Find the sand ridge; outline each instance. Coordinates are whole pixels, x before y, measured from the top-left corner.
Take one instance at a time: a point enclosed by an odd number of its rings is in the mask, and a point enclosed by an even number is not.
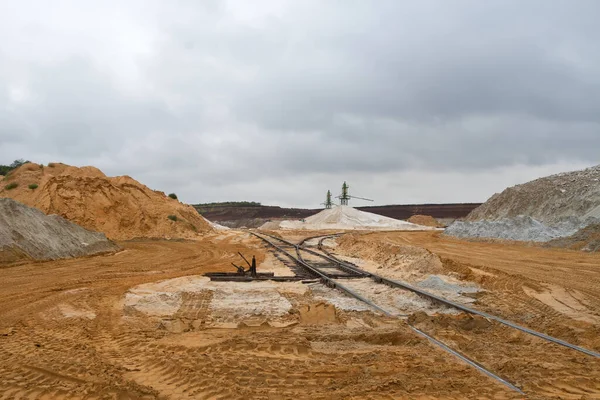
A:
[[[32,207],[38,208],[47,214],[57,214],[87,229],[102,232],[112,240],[127,240],[141,237],[150,238],[195,238],[199,234],[214,230],[209,223],[192,207],[170,198],[163,192],[152,190],[128,176],[108,177],[95,167],[75,167],[64,164],[54,163],[44,166],[32,163],[27,163],[10,173],[4,181],[8,184],[13,182],[19,184],[15,189],[7,190],[4,184],[0,189],[0,197],[9,197]],[[33,184],[39,185],[34,190],[28,187]],[[173,221],[167,216],[175,216],[177,220]]]

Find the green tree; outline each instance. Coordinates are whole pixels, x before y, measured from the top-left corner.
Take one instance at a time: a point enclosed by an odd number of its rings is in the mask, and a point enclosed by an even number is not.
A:
[[[6,175],[11,171],[19,167],[24,164],[31,162],[23,159],[18,159],[14,161],[9,165],[0,165],[0,175]]]

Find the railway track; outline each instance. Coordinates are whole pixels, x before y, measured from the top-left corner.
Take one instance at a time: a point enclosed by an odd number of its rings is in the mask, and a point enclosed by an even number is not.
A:
[[[396,287],[416,293],[433,301],[458,310],[471,314],[480,316],[518,330],[531,335],[585,354],[593,357],[600,358],[600,353],[578,346],[572,344],[565,341],[528,328],[498,317],[491,314],[476,310],[427,292],[423,290],[403,282],[382,277],[362,270],[356,266],[338,259],[333,255],[324,249],[322,245],[323,241],[332,236],[323,236],[318,245],[319,250],[323,252],[326,257],[331,260],[366,273],[371,278],[377,282],[385,284],[392,287]]]
[[[309,271],[316,277],[317,277],[327,286],[341,291],[352,297],[357,299],[365,303],[375,310],[389,317],[396,317],[392,313],[369,300],[360,294],[344,285],[327,274],[327,271],[322,271],[322,268],[316,267],[305,261],[301,255],[301,251],[312,253],[318,255],[317,253],[285,240],[271,235],[263,234],[266,236],[284,243],[286,246],[295,248],[296,257],[287,250],[282,247],[277,245],[267,238],[253,232],[252,234],[265,242],[276,250],[282,253]],[[410,328],[418,335],[427,339],[428,341],[456,357],[477,370],[514,391],[524,395],[525,394],[521,389],[487,369],[481,364],[461,353],[449,347],[449,346],[406,322]],[[363,277],[367,277],[370,275],[365,271],[361,271]],[[332,262],[339,265],[340,263]],[[348,268],[345,264],[344,268]]]
[[[363,270],[355,265],[339,259],[323,248],[323,241],[329,238],[340,236],[340,233],[336,234],[322,235],[305,238],[297,244],[278,237],[266,234],[252,234],[265,242],[277,251],[282,253],[308,273],[318,278],[329,287],[337,289],[365,303],[375,310],[387,316],[398,317],[338,281],[345,278],[370,278],[377,283],[410,291],[439,304],[471,314],[477,315],[547,341],[593,357],[600,358],[600,353],[575,345],[554,337],[533,330],[484,312],[478,311],[427,292],[406,283],[386,278]],[[413,326],[406,321],[410,328],[419,335],[445,351],[453,355],[477,370],[520,394],[525,394],[521,389],[487,369],[482,365],[450,347],[444,343]],[[320,253],[304,246],[309,240],[320,238],[317,247]],[[302,253],[308,254],[313,259],[323,259],[321,263],[306,260]],[[282,243],[282,245],[274,244],[272,239]],[[331,271],[344,271],[341,275]]]

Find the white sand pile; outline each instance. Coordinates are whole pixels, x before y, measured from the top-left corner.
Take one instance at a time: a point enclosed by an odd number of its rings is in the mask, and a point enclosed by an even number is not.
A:
[[[465,304],[471,303],[475,301],[475,299],[467,296],[463,296],[463,294],[471,294],[480,292],[480,288],[475,283],[459,281],[450,276],[444,275],[431,275],[417,284],[417,286],[429,292],[453,301]]]
[[[377,230],[431,230],[435,228],[415,224],[367,212],[361,211],[349,206],[337,206],[331,209],[326,209],[314,215],[307,218],[303,221],[282,221],[278,224],[280,229],[328,230],[327,229],[343,230],[354,229]]]
[[[231,228],[218,224],[218,223],[207,220],[212,228],[218,231],[227,231],[231,229]]]
[[[245,282],[212,282],[209,278],[201,276],[188,276],[163,281],[144,284],[131,288],[125,297],[124,306],[133,308],[148,315],[155,316],[173,316],[184,303],[184,293],[198,293],[206,291],[212,292],[212,299],[209,306],[213,319],[218,320],[222,319],[241,318],[259,315],[269,317],[274,317],[286,315],[292,307],[284,294],[303,295],[308,288],[299,282],[279,282],[267,281]]]
[[[520,215],[528,216],[548,226],[552,226],[569,217],[584,218],[600,216],[600,165],[583,170],[558,174],[541,178],[519,185],[508,188],[501,193],[493,196],[483,204],[471,212],[467,217],[467,221],[492,220],[497,220],[516,217]]]
[[[457,221],[446,229],[445,234],[463,238],[493,238],[523,241],[545,242],[553,239],[572,235],[580,229],[600,222],[600,165],[585,170],[563,173],[542,178],[520,185],[508,188],[501,193],[493,196],[485,203],[471,212],[465,221]]]
[[[425,312],[430,315],[438,313],[457,313],[457,311],[435,303],[422,297],[415,293],[401,289],[391,287],[384,285],[374,285],[370,278],[365,278],[361,279],[355,279],[344,282],[345,286],[353,290],[392,314],[396,316],[406,315],[421,311]]]
[[[519,216],[511,218],[506,218],[498,220],[466,221],[456,221],[444,231],[446,235],[462,238],[492,238],[508,240],[521,241],[546,242],[554,239],[572,235],[582,228],[598,220],[589,218],[585,220],[581,220],[574,217],[566,218],[551,226],[546,225],[539,221],[527,216]]]

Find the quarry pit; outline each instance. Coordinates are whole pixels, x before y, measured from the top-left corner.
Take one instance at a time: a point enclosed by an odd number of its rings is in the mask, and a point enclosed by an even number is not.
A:
[[[600,399],[600,252],[497,239],[459,238],[447,234],[433,218],[422,216],[406,222],[344,206],[327,209],[301,220],[265,222],[259,229],[229,229],[205,220],[186,205],[127,178],[108,178],[95,169],[77,169],[63,165],[43,168],[26,165],[11,178],[41,182],[39,192],[15,191],[15,200],[4,199],[3,223],[11,229],[0,230],[0,360],[0,399],[76,398],[81,399],[190,399],[307,398],[323,399],[374,398],[529,398]],[[240,254],[256,260],[257,275],[245,269]],[[147,201],[139,203],[138,215],[129,211],[140,193]],[[103,214],[96,201],[119,204]],[[78,205],[63,201],[66,195],[78,198]],[[230,280],[211,280],[211,273],[223,276]],[[77,196],[64,189],[79,187]]]

